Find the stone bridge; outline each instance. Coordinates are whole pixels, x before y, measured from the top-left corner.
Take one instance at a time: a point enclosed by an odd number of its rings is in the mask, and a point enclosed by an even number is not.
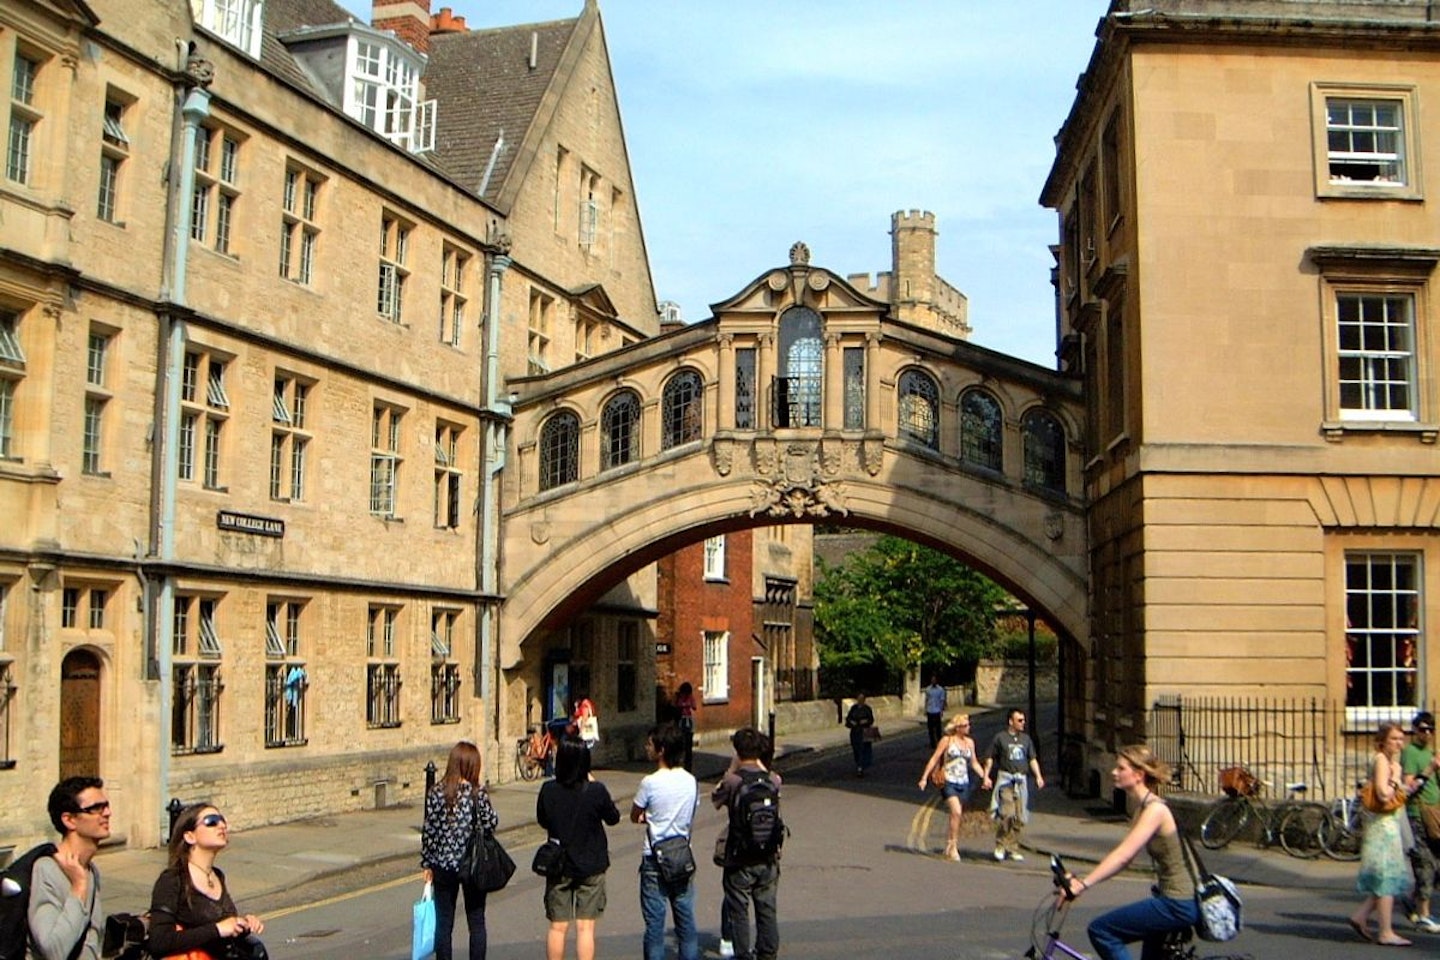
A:
[[[947,551],[1002,583],[1070,638],[1085,636],[1087,551],[1081,480],[1083,408],[1079,383],[1056,372],[894,319],[887,304],[867,297],[831,271],[811,266],[801,244],[787,265],[766,272],[729,300],[713,306],[714,317],[549,374],[509,381],[514,416],[502,496],[502,552],[498,666],[516,668],[527,638],[559,625],[633,572],[680,547],[720,533],[779,523],[833,522],[891,532]]]

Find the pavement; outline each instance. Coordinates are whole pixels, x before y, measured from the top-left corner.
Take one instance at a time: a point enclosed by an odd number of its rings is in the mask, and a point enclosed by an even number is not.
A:
[[[237,824],[221,860],[235,899],[249,911],[265,914],[279,906],[318,900],[327,895],[418,870],[420,809],[417,805],[405,805],[248,829]],[[1058,787],[1058,778],[1043,790],[1032,790],[1032,813],[1023,844],[1038,867],[1054,851],[1070,863],[1097,863],[1122,837],[1126,820],[1103,799],[1070,797]],[[1242,884],[1353,893],[1358,863],[1294,859],[1278,848],[1263,849],[1239,839],[1222,851],[1203,851],[1206,867]],[[106,912],[142,912],[148,907],[152,885],[165,864],[165,849],[104,849],[97,860],[102,877]],[[542,838],[534,821],[536,796],[543,781],[518,781],[490,786],[490,796],[500,818],[500,837],[522,869],[527,869],[530,851]],[[840,726],[777,736],[775,768],[784,774],[838,750],[848,750],[848,732]],[[624,812],[640,781],[653,767],[640,763],[596,770]],[[716,781],[729,763],[728,740],[696,746],[693,768],[702,784]],[[961,839],[962,859],[1005,869],[992,861],[992,835],[987,829]],[[903,738],[913,738],[918,751],[925,735],[923,719],[886,718],[886,747]],[[1197,809],[1214,798],[1173,797],[1176,810]],[[978,720],[985,708],[971,710]]]

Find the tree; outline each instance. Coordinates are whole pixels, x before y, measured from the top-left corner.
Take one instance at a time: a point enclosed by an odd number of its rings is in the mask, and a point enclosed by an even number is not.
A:
[[[820,561],[815,593],[816,634],[822,667],[881,666],[900,673],[921,666],[942,666],[958,661],[973,662],[988,654],[996,638],[994,610],[1008,600],[1008,594],[989,579],[946,554],[898,537],[883,536],[869,549],[850,554],[837,568]]]

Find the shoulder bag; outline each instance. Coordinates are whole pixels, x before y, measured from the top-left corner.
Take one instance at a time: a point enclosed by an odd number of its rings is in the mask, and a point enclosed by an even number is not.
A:
[[[1224,942],[1236,937],[1243,927],[1242,913],[1243,903],[1235,886],[1229,879],[1209,873],[1187,836],[1181,833],[1180,837],[1183,856],[1195,887],[1199,918],[1195,928],[1198,936],[1205,941]]]
[[[651,838],[651,854],[655,859],[661,880],[667,884],[675,885],[687,883],[696,870],[689,834],[681,834],[657,841]],[[647,832],[650,824],[647,819]]]
[[[491,830],[481,827],[478,816],[478,791],[472,791],[472,832],[459,868],[460,876],[474,884],[480,891],[491,892],[502,889],[507,885],[516,869],[516,865]]]
[[[1391,813],[1405,806],[1406,798],[1403,792],[1396,788],[1389,801],[1381,801],[1376,791],[1373,781],[1367,780],[1361,790],[1361,803],[1366,810],[1375,814],[1384,814]]]
[[[566,857],[563,838],[552,836],[547,838],[535,852],[532,862],[532,871],[549,879],[559,878],[564,872]],[[588,783],[585,783],[576,799],[569,825],[564,837],[568,839],[578,819],[581,804],[588,789]]]

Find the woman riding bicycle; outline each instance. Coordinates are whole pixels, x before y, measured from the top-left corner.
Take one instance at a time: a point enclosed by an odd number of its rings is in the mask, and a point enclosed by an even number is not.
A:
[[[1169,781],[1169,769],[1141,744],[1120,749],[1112,774],[1113,784],[1127,795],[1127,808],[1131,810],[1131,827],[1125,838],[1084,877],[1070,881],[1068,894],[1073,898],[1124,869],[1143,848],[1151,856],[1157,879],[1152,898],[1112,910],[1094,919],[1086,930],[1101,960],[1131,960],[1127,943],[1143,941],[1144,960],[1157,956],[1167,935],[1193,927],[1199,920],[1194,884],[1185,862],[1176,821],[1167,804],[1155,792],[1158,785]]]

